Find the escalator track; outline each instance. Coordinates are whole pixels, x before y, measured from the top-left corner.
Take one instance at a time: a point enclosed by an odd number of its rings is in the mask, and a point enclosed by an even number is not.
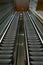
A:
[[[9,25],[7,30],[0,44],[0,65],[43,65],[43,46],[38,34],[36,29],[38,29],[34,26],[36,25],[32,23],[35,23],[31,20],[30,15],[29,16],[27,12],[21,13],[17,13],[16,11],[15,17],[13,14],[13,17],[10,24],[11,25],[7,24]]]
[[[28,56],[29,60],[29,64],[27,65],[31,64],[29,65],[43,65],[43,47],[42,42],[41,42],[36,30],[35,31],[34,25],[33,25],[31,20],[27,13],[24,13],[24,23],[26,28],[25,28],[27,33],[26,37],[27,35],[27,42],[28,50],[28,54],[29,58]]]
[[[13,65],[14,61],[13,56],[14,51],[15,53],[16,41],[15,43],[16,37],[16,36],[18,24],[19,13],[16,12],[16,13],[12,21],[10,26],[9,26],[8,30],[5,35],[1,43],[0,44],[0,65]]]

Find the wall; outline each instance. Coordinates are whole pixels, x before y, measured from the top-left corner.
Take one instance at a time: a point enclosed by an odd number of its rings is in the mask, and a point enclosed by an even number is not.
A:
[[[43,10],[43,0],[38,0],[38,2],[36,10]]]
[[[28,4],[29,6],[29,0],[14,0],[15,8],[17,11],[27,11],[29,8]]]

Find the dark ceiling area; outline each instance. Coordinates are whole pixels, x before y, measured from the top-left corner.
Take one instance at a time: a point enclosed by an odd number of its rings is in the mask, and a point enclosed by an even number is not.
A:
[[[25,11],[29,10],[29,8],[37,10],[43,10],[43,0],[24,0],[26,1],[22,0],[0,0],[0,9],[4,8],[2,9],[7,8],[5,9],[10,8],[12,8],[16,11]],[[30,3],[31,3],[31,4],[30,5]]]
[[[6,9],[10,7],[10,8],[14,6],[14,0],[0,0],[0,9],[2,9],[6,8]]]

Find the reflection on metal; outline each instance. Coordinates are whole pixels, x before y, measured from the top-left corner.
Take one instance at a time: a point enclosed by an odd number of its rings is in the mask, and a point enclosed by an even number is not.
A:
[[[36,5],[37,7],[38,0],[30,0],[29,8],[33,10],[36,10]]]

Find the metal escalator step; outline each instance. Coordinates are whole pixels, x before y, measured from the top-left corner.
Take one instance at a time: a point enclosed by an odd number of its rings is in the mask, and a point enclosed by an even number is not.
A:
[[[34,61],[41,61],[39,62],[43,61],[43,56],[30,56],[30,58]]]
[[[10,37],[15,38],[15,35],[6,35],[6,37]]]
[[[43,61],[31,61],[31,64],[34,65],[43,65]]]
[[[38,38],[38,36],[34,36],[28,35],[28,39],[29,37],[32,38]]]
[[[3,41],[3,43],[14,43],[14,41]]]
[[[39,38],[38,37],[37,35],[29,34],[29,37]]]
[[[36,34],[32,33],[28,33],[30,37],[31,36],[38,36]]]
[[[14,44],[8,44],[10,43],[6,44],[0,44],[3,46],[13,46],[14,48]]]
[[[33,34],[33,35],[37,33],[32,29],[31,28],[29,29],[30,31],[28,31],[28,33]],[[35,33],[33,34],[33,33]]]
[[[30,50],[30,55],[36,56],[40,55],[39,56],[43,55],[43,51],[41,52],[42,51],[36,52],[31,52]]]
[[[6,63],[7,64],[11,62],[13,60],[9,59],[0,59],[0,64],[2,64]]]
[[[6,50],[4,49],[9,50],[13,50],[13,47],[0,47],[0,49]]]
[[[30,32],[29,30],[28,33],[31,33],[34,34],[32,33],[36,34],[34,30],[30,28],[29,27]],[[30,29],[31,29],[31,30],[30,31]]]
[[[5,37],[5,39],[7,38],[11,38],[9,37],[13,38],[17,35],[13,34],[9,33],[11,34],[7,34]],[[10,31],[9,30],[9,32],[10,32]],[[14,31],[14,33],[15,33],[15,32]]]
[[[29,41],[34,42],[39,42],[39,40],[29,40],[28,38],[28,42],[31,42]]]
[[[43,48],[29,48],[30,51],[38,52],[39,51],[43,51]]]
[[[4,50],[0,50],[0,55],[2,52],[2,54],[4,53],[9,54],[14,52],[11,50],[6,50],[8,51]]]
[[[4,37],[4,39],[14,39],[16,37]]]
[[[32,30],[32,31],[27,32],[30,34],[33,34],[33,35],[36,34],[35,31]],[[34,34],[33,33],[34,33]]]
[[[15,35],[14,37],[12,36],[8,36],[4,38],[6,39],[10,38],[15,39]]]
[[[36,41],[32,40],[34,41],[27,41],[30,43],[35,43],[33,44],[42,43],[40,41]]]
[[[15,35],[15,31],[16,33],[15,29],[11,30],[7,30],[9,31],[7,32],[6,37],[11,37],[9,36],[14,37]],[[10,29],[10,28],[9,27],[9,29]]]
[[[32,32],[29,34],[28,32],[29,36],[36,36],[38,35]]]
[[[29,42],[29,44],[35,45],[38,44],[42,44],[39,42]]]
[[[6,54],[8,55],[4,54],[0,54],[0,59],[4,59],[7,58],[5,59],[10,58],[12,57],[12,54]]]
[[[1,50],[6,51],[10,50],[8,51],[14,51],[11,49],[1,49]]]
[[[37,38],[30,38],[29,36],[29,40],[40,40]]]
[[[16,39],[5,39],[2,41],[14,41]]]
[[[38,48],[42,47],[42,45],[29,45],[29,47]]]

